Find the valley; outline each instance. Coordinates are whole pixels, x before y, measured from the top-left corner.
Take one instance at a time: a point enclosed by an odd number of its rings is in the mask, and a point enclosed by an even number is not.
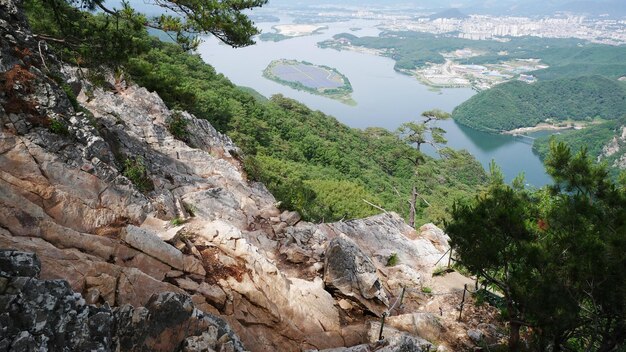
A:
[[[181,2],[174,0],[120,4],[63,0],[0,0],[0,303],[0,350],[19,352],[64,350],[196,352],[297,351],[326,352],[577,351],[618,352],[626,347],[626,172],[626,47],[599,44],[604,40],[618,42],[623,23],[608,14],[589,19],[555,11],[572,5],[555,0],[530,19],[497,12],[516,9],[513,1],[457,0],[462,9],[433,9],[452,0],[391,0],[363,6],[371,0],[275,0]],[[529,13],[541,8],[539,0],[526,0]],[[599,0],[605,8],[620,9],[614,0]],[[551,30],[571,32],[571,38],[556,37]],[[406,30],[405,25],[426,26],[419,32]],[[591,7],[584,0],[574,7]]]
[[[379,21],[363,20],[326,23],[330,28],[322,33],[276,42],[259,41],[254,46],[236,49],[229,48],[208,37],[200,47],[199,52],[204,61],[212,65],[237,85],[253,88],[266,97],[278,94],[298,100],[311,108],[332,116],[351,127],[362,129],[381,127],[393,131],[405,122],[417,120],[423,111],[439,108],[449,112],[476,94],[475,90],[468,88],[444,88],[433,91],[431,87],[421,83],[414,77],[397,72],[394,68],[395,60],[368,52],[341,51],[319,48],[318,43],[333,38],[336,34],[349,32],[351,28],[360,28],[355,33],[364,36],[377,36],[381,33],[377,26]],[[490,134],[460,125],[452,120],[442,121],[439,126],[447,131],[448,146],[469,151],[487,170],[494,159],[502,168],[507,180],[511,180],[521,173],[525,173],[526,181],[531,185],[539,187],[550,182],[539,157],[532,151],[532,144],[529,140],[512,136]],[[352,106],[322,96],[291,88],[263,78],[263,72],[272,61],[281,59],[304,61],[335,68],[349,79],[353,90],[351,97],[357,104]],[[259,23],[263,31],[271,31],[276,22]],[[437,155],[434,149],[426,147],[424,152],[433,156]],[[288,22],[291,18],[283,16],[283,22]]]

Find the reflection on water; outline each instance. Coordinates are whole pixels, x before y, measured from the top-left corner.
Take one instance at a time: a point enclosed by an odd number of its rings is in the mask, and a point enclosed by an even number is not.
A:
[[[279,93],[302,102],[312,108],[336,117],[340,121],[354,128],[381,127],[394,130],[402,123],[420,118],[421,112],[435,108],[451,111],[458,105],[476,93],[470,89],[444,89],[434,92],[410,76],[399,74],[393,70],[394,61],[388,58],[354,52],[318,48],[316,44],[338,33],[347,32],[354,27],[363,28],[358,35],[378,35],[375,21],[354,20],[346,22],[328,23],[329,29],[319,34],[276,42],[260,42],[250,47],[235,49],[219,44],[216,40],[209,38],[198,48],[202,58],[236,84],[253,88],[268,97]],[[439,125],[446,130],[450,146],[456,149],[468,149],[486,168],[493,159],[500,165],[508,182],[523,171],[528,183],[539,187],[550,181],[539,159],[532,151],[530,140],[509,136],[488,134],[458,125],[453,121],[444,121]],[[306,61],[335,68],[348,77],[354,90],[352,96],[358,105],[351,106],[323,97],[286,87],[262,77],[262,72],[271,61],[282,58]],[[260,24],[265,32],[271,31],[272,24]]]
[[[478,131],[462,125],[456,124],[457,127],[468,139],[474,145],[480,150],[485,153],[489,153],[494,151],[503,146],[509,143],[522,142],[521,140],[516,140],[510,136],[506,135],[489,134],[489,133]]]

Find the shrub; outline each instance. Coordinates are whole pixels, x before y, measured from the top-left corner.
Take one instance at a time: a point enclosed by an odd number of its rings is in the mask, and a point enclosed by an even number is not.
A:
[[[125,160],[124,165],[123,175],[129,179],[135,186],[139,191],[144,192],[150,191],[154,189],[154,186],[151,179],[148,176],[147,170],[144,163],[143,158],[139,157],[134,158],[129,158]]]
[[[68,99],[70,102],[75,111],[79,111],[80,107],[79,102],[78,104],[77,98],[72,89],[67,83],[63,83],[62,82],[61,87],[66,94]]]
[[[386,266],[390,267],[393,266],[397,265],[399,261],[399,259],[396,253],[392,253],[388,259]]]
[[[185,220],[178,217],[173,219],[169,222],[174,226],[178,226],[184,224],[186,222]]]
[[[187,141],[188,132],[186,128],[188,124],[188,121],[182,117],[179,113],[173,113],[168,122],[168,129],[171,134],[177,139],[183,141]]]
[[[442,276],[450,271],[450,269],[444,266],[437,266],[434,270],[432,276]]]
[[[48,128],[50,132],[60,135],[68,135],[69,133],[67,126],[63,122],[58,120],[52,119],[49,124]]]

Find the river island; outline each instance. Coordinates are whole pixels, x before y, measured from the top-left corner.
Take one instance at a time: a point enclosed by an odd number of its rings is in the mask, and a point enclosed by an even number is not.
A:
[[[352,99],[351,94],[353,90],[348,78],[336,69],[327,66],[317,65],[304,61],[282,59],[272,61],[263,72],[263,76],[278,83],[295,89],[304,91],[337,100],[348,105],[356,105],[356,102]]]

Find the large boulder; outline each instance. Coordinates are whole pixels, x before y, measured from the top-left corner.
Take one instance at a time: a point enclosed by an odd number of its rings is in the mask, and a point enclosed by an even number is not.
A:
[[[37,280],[40,269],[40,263],[36,256],[32,254],[8,250],[0,252],[0,266],[0,351],[75,350],[107,351],[111,349],[111,340],[113,324],[112,311],[108,308],[100,308],[86,305],[80,295],[75,294],[67,282],[62,280]]]
[[[184,343],[187,351],[203,351],[205,346],[215,350],[223,350],[217,348],[217,344],[231,346],[233,351],[244,351],[243,346],[235,334],[222,319],[204,313],[194,308],[191,298],[186,295],[167,292],[152,296],[145,307],[133,308],[130,304],[115,310],[116,333],[115,337],[120,349],[124,351],[178,351]]]
[[[131,246],[163,262],[176,269],[183,270],[183,254],[179,250],[163,241],[158,235],[147,230],[130,225],[122,232],[122,239]]]
[[[370,327],[368,334],[370,343],[381,343],[385,346],[380,349],[376,349],[376,351],[393,352],[425,352],[430,351],[433,346],[433,344],[419,336],[407,333],[396,329],[387,325],[384,326],[383,331],[383,340],[377,340],[380,336],[380,322],[374,321],[370,323]]]
[[[242,327],[238,332],[245,344],[258,351],[271,350],[294,350],[308,346],[319,348],[342,346],[340,319],[333,297],[325,290],[321,278],[310,281],[287,276],[253,244],[238,228],[222,220],[209,222],[196,221],[188,226],[188,232],[194,234],[196,246],[203,249],[201,253],[210,278],[215,281],[229,296],[223,304],[223,313],[236,330]],[[201,285],[196,290],[206,298],[207,294]]]
[[[415,313],[411,314],[406,314],[388,317],[386,320],[386,324],[390,327],[392,327],[400,331],[403,331],[413,335],[419,336],[433,343],[439,343],[442,339],[442,337],[446,331],[446,329],[438,318],[434,315],[430,313]]]
[[[12,276],[34,277],[35,278],[39,277],[41,266],[39,259],[35,254],[0,249],[0,275],[7,277]]]
[[[34,254],[2,249],[0,253],[0,351],[28,352],[33,351],[178,351],[183,347],[187,352],[212,350],[223,351],[244,351],[243,344],[223,319],[202,312],[195,308],[190,297],[181,293],[163,292],[152,296],[144,308],[127,305],[112,309],[106,304],[99,307],[87,304],[80,294],[74,292],[65,280],[39,280],[38,275],[41,269],[39,259]]]
[[[370,258],[357,246],[355,242],[343,234],[330,241],[325,253],[324,282],[327,288],[334,292],[336,296],[347,298],[355,302],[367,310],[377,315],[381,315],[389,304],[388,299],[381,282],[378,276],[376,267]]]
[[[395,254],[399,264],[405,264],[424,273],[431,273],[436,263],[442,257],[449,247],[444,240],[445,236],[441,230],[436,231],[434,225],[425,227],[426,231],[419,233],[405,223],[399,215],[394,213],[386,213],[366,218],[334,223],[329,225],[330,231],[339,234],[344,234],[353,240],[368,256],[382,258],[374,263],[380,267],[384,267],[390,254]],[[425,237],[422,233],[427,234]]]

